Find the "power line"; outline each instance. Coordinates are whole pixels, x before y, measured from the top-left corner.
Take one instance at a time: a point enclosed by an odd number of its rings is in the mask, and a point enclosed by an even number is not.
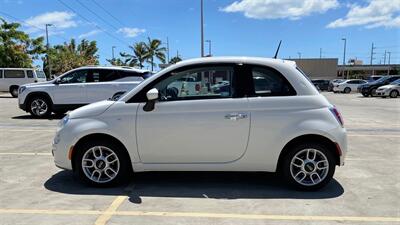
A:
[[[94,0],[90,0],[105,12],[111,17],[122,25],[122,26],[127,27],[126,25],[117,18],[110,13],[102,6]]]
[[[88,7],[79,0],[76,0],[76,2],[77,2],[83,7],[94,15],[102,21],[108,25],[113,28],[117,31],[119,30],[119,29],[104,19]]]
[[[107,31],[108,30],[103,29],[85,17],[80,14],[75,10],[71,7],[69,6],[61,0],[58,0],[58,2],[59,2],[67,8],[69,9],[76,14],[86,21],[90,24],[92,25],[98,29],[104,32],[109,36],[120,42],[125,44],[129,46],[130,45],[129,43],[122,40]]]

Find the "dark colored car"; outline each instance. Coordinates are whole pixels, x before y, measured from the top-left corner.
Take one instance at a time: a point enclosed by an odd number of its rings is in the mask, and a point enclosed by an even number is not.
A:
[[[313,79],[312,82],[316,88],[322,91],[328,91],[329,85],[330,80],[317,79]]]
[[[358,86],[358,92],[360,92],[364,97],[375,96],[375,93],[378,88],[382,86],[387,85],[396,80],[400,78],[400,75],[396,75],[392,76],[384,76],[377,80],[373,82]]]

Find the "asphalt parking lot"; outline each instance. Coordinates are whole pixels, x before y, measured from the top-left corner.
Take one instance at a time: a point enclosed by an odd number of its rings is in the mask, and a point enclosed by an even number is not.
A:
[[[349,150],[345,166],[337,169],[334,180],[324,189],[317,192],[301,192],[290,189],[275,174],[255,173],[150,173],[136,174],[128,186],[106,189],[97,189],[84,186],[74,180],[71,173],[55,168],[50,151],[51,144],[59,118],[35,119],[18,109],[17,100],[6,94],[0,94],[0,224],[61,224],[65,225],[76,224],[213,224],[377,224],[400,224],[400,99],[363,98],[358,94],[341,94],[325,93],[328,99],[341,110],[348,133]]]

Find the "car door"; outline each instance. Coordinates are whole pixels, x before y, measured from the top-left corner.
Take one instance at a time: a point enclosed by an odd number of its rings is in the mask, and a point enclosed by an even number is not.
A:
[[[79,70],[75,70],[68,73],[59,78],[57,83],[54,84],[52,92],[53,98],[53,104],[70,105],[80,105],[88,103],[87,95],[85,87],[88,71],[85,69],[81,69]]]
[[[245,152],[248,139],[250,124],[250,117],[248,113],[248,100],[239,94],[239,89],[236,84],[237,75],[233,65],[205,65],[197,67],[177,70],[164,76],[148,89],[153,87],[159,89],[160,97],[153,110],[148,112],[143,110],[144,103],[140,103],[138,109],[136,123],[137,141],[140,158],[143,163],[225,163],[239,159]],[[190,77],[195,79],[197,84],[194,91],[188,90],[189,86],[180,81]],[[217,90],[210,87],[222,81],[226,81],[226,86]]]
[[[112,97],[116,88],[115,87],[113,81],[119,78],[118,74],[115,70],[111,69],[91,69],[93,70],[89,70],[88,74],[89,78],[89,82],[86,85],[88,100],[89,103],[91,103],[99,101],[108,99]]]

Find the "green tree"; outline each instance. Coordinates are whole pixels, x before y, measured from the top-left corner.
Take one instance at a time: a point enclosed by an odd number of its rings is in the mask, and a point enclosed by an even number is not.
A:
[[[148,58],[148,54],[146,46],[147,45],[143,42],[137,42],[139,43],[135,43],[133,46],[129,46],[129,47],[133,52],[133,54],[124,53],[120,53],[121,57],[125,58],[125,63],[130,66],[136,66],[142,69],[147,58]]]
[[[175,63],[179,62],[183,60],[178,56],[174,56],[176,57],[171,58],[169,62],[169,64],[177,64]]]
[[[52,74],[58,75],[65,72],[78,67],[89,65],[97,65],[99,64],[97,52],[98,50],[97,46],[96,41],[90,41],[83,39],[77,46],[75,39],[71,39],[69,43],[65,43],[62,45],[56,45],[49,49],[48,53],[52,67]],[[43,67],[46,72],[48,71],[48,65],[47,61],[45,57],[43,57]]]
[[[151,70],[153,71],[154,65],[155,65],[154,60],[155,57],[163,63],[165,63],[165,55],[166,49],[165,47],[161,47],[161,41],[157,39],[152,39],[149,37],[148,36],[148,41],[149,42],[145,43],[146,53],[147,51],[146,58],[148,62],[149,62],[151,66]]]
[[[45,50],[43,43],[43,37],[40,37],[32,39],[24,32],[19,30],[21,24],[17,23],[9,23],[0,17],[0,67],[24,67],[22,68],[32,67],[33,60],[38,58],[40,54],[44,54]]]

